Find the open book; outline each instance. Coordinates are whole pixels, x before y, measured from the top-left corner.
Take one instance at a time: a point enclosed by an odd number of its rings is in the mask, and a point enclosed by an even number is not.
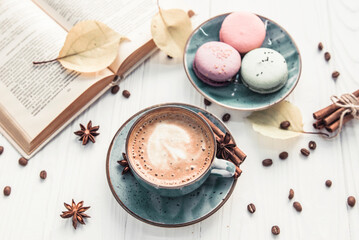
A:
[[[116,84],[156,50],[155,43],[151,40],[150,27],[151,18],[157,13],[156,3],[152,0],[91,0],[34,0],[30,1],[18,0],[0,0],[0,73],[0,130],[24,157],[28,158],[32,156],[44,145],[73,119],[112,86]],[[32,61],[46,60],[55,58],[64,43],[67,33],[73,25],[80,21],[91,19],[103,22],[116,31],[130,39],[121,43],[118,57],[108,69],[92,74],[82,74],[64,69],[60,63],[56,62],[44,65],[33,65]]]

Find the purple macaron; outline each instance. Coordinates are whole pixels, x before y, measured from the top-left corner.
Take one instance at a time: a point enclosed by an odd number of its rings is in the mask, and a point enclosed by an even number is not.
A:
[[[240,68],[241,64],[241,57],[237,50],[231,46],[225,43],[221,42],[212,41],[204,44],[197,50],[193,64],[193,69],[198,78],[207,84],[216,87],[225,86],[229,84],[231,79],[237,74]]]

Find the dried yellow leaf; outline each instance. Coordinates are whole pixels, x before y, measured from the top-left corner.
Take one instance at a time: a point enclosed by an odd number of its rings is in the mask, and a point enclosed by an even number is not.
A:
[[[110,65],[115,59],[117,55],[120,42],[124,37],[110,28],[106,25],[100,22],[92,20],[88,20],[77,23],[69,32],[63,47],[61,50],[57,59],[65,68],[81,72],[96,72],[104,69]]]
[[[180,9],[175,9],[163,10],[159,8],[159,12],[153,18],[151,24],[151,33],[154,41],[157,47],[163,51],[168,55],[172,57],[182,57],[184,49],[186,42],[192,31],[192,24],[189,17],[186,12]]]
[[[287,139],[292,138],[298,136],[303,133],[303,129],[302,116],[300,110],[294,105],[287,101],[283,101],[265,110],[253,112],[248,118],[252,124],[253,129],[258,132],[265,136],[273,138],[282,139]],[[289,121],[291,124],[287,131],[280,128],[280,123],[284,121]]]

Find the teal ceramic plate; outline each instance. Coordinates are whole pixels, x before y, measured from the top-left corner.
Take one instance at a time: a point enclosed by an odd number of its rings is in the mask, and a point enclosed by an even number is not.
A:
[[[213,87],[206,84],[197,78],[193,70],[193,63],[196,51],[203,44],[209,41],[219,41],[219,31],[224,19],[229,13],[227,13],[210,19],[203,23],[196,29],[193,32],[189,38],[185,47],[184,60],[184,67],[189,79],[195,88],[206,98],[211,101],[228,108],[240,110],[258,110],[267,108],[281,101],[291,93],[295,87],[300,77],[301,71],[301,59],[299,51],[294,41],[288,33],[283,28],[273,21],[261,16],[259,16],[266,26],[266,37],[262,45],[264,47],[273,49],[281,53],[287,61],[289,74],[287,83],[282,89],[274,93],[268,94],[260,94],[253,92],[243,85],[241,81],[237,80],[225,87]]]
[[[202,186],[193,192],[181,197],[174,198],[164,197],[149,191],[142,187],[136,180],[133,175],[129,173],[121,175],[123,167],[116,162],[122,159],[122,152],[125,152],[125,143],[128,132],[134,122],[144,113],[154,107],[167,105],[172,106],[181,106],[194,111],[201,112],[220,128],[224,132],[228,131],[224,124],[216,117],[204,110],[194,106],[175,103],[154,106],[141,111],[133,116],[121,126],[115,135],[110,145],[107,156],[106,167],[107,178],[111,190],[114,196],[121,206],[129,213],[136,218],[142,221],[153,225],[165,227],[178,227],[185,226],[199,222],[216,212],[229,198],[236,184],[236,180],[232,178],[222,178],[211,175]]]

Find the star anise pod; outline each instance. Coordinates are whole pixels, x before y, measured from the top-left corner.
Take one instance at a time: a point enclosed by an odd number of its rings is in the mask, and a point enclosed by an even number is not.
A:
[[[81,124],[79,124],[81,129],[81,130],[74,132],[74,134],[80,136],[80,139],[78,140],[82,141],[82,144],[85,145],[89,142],[87,141],[90,140],[94,143],[95,143],[95,136],[99,135],[99,133],[97,132],[99,128],[99,126],[92,126],[92,121],[89,121],[88,125],[87,123],[87,128],[86,128]]]
[[[85,224],[84,219],[85,218],[89,218],[91,217],[83,213],[91,207],[83,207],[83,201],[82,201],[77,204],[76,205],[73,199],[72,200],[72,205],[70,205],[66,203],[64,203],[64,205],[68,211],[63,211],[61,215],[59,215],[63,218],[68,218],[72,217],[73,226],[76,230],[77,226],[77,222],[82,223],[80,224]]]
[[[122,171],[122,175],[123,175],[129,171],[130,170],[127,157],[125,153],[122,153],[123,159],[124,160],[117,161],[118,163],[119,164],[124,167]]]
[[[231,136],[229,133],[226,133],[224,137],[220,137],[222,138],[216,140],[217,144],[217,151],[216,156],[217,158],[221,158],[227,160],[230,158],[230,154],[233,149],[236,145],[232,142],[231,144],[230,142],[232,137]]]

